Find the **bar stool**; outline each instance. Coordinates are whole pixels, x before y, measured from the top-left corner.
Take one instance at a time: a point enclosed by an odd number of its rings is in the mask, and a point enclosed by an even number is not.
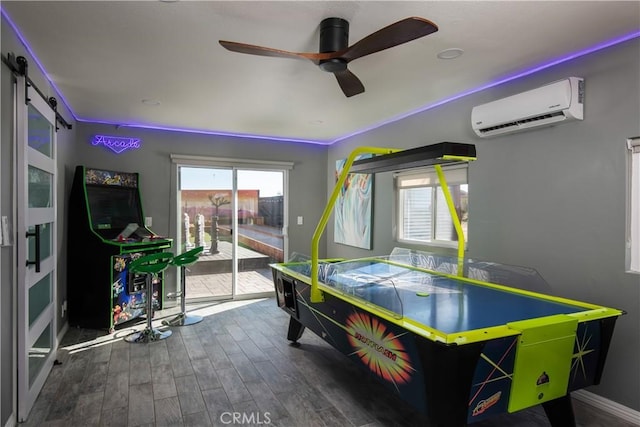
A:
[[[132,343],[145,343],[162,340],[169,337],[172,333],[171,331],[161,331],[152,327],[153,309],[153,277],[167,268],[174,255],[168,252],[160,252],[140,257],[130,263],[129,268],[131,272],[145,275],[146,298],[147,305],[146,312],[147,323],[144,330],[132,333],[124,338],[125,341]]]
[[[161,323],[168,326],[186,326],[198,323],[203,320],[202,316],[190,314],[186,314],[186,267],[193,264],[198,261],[198,259],[204,248],[200,246],[176,256],[169,263],[179,268],[180,268],[181,278],[181,291],[175,294],[175,296],[181,296],[181,311],[177,316],[170,320],[165,320]]]

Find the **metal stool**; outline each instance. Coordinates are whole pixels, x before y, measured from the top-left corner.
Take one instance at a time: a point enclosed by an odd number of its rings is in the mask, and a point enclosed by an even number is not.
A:
[[[186,267],[193,264],[198,261],[198,257],[202,252],[204,248],[200,246],[176,256],[169,263],[179,268],[180,268],[181,278],[181,291],[175,294],[175,296],[181,296],[181,311],[177,316],[170,320],[161,322],[165,325],[170,326],[186,326],[198,323],[203,320],[202,316],[189,314],[186,313],[186,299],[185,295],[186,291]]]
[[[162,331],[152,328],[153,308],[153,276],[165,270],[168,266],[174,255],[168,252],[160,252],[141,257],[131,262],[129,268],[131,272],[145,275],[146,296],[147,302],[146,314],[147,322],[145,329],[141,331],[135,332],[125,337],[124,340],[131,343],[145,343],[162,340],[169,337],[172,333],[171,331]]]

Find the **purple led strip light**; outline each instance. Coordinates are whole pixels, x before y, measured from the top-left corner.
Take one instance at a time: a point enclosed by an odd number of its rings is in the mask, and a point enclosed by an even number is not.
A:
[[[236,138],[256,139],[285,142],[290,142],[323,145],[329,145],[333,143],[333,141],[312,140],[295,138],[279,137],[263,135],[248,134],[206,130],[180,128],[156,125],[151,125],[139,123],[131,123],[113,122],[104,120],[75,118],[77,121],[95,124],[101,124],[112,125],[120,127],[126,127],[146,129],[178,132],[200,134],[208,135],[225,136]]]
[[[106,121],[78,118],[53,82],[25,39],[0,4],[0,12],[9,23],[20,40],[34,60],[49,83],[58,94],[76,121],[82,122],[125,126],[135,128],[139,128],[211,135],[235,137],[310,144],[329,145],[367,132],[448,103],[475,93],[521,78],[551,67],[594,52],[640,37],[640,31],[635,31],[629,34],[606,41],[585,49],[542,64],[513,75],[486,84],[421,107],[370,126],[342,136],[332,140],[313,140],[260,135],[191,129],[169,127],[136,123],[129,123],[125,124]]]
[[[551,67],[606,48],[640,37],[640,31],[636,31],[629,34],[604,42],[598,44],[586,49],[566,55],[562,57],[542,64],[510,76],[486,84],[421,107],[417,109],[394,117],[371,126],[337,138],[331,143],[335,143],[401,120],[419,113],[424,112],[437,107],[481,91],[527,76]]]
[[[22,44],[33,59],[49,84],[52,86],[59,98],[64,104],[75,119],[77,120],[77,117],[64,97],[61,92],[53,82],[50,78],[44,67],[41,63],[24,37],[15,24],[10,18],[0,3],[0,14],[5,17],[5,18]]]

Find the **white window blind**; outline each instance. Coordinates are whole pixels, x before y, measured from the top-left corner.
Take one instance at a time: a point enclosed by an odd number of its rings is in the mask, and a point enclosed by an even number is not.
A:
[[[444,194],[440,187],[436,171],[431,168],[395,174],[396,198],[396,238],[400,241],[415,243],[434,243],[449,246],[458,239]],[[468,202],[467,165],[443,168],[449,189],[463,226],[463,231],[466,238],[466,227],[468,216]]]

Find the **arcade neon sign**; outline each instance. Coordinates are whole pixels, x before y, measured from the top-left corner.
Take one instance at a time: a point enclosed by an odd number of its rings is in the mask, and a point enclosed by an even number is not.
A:
[[[91,141],[92,145],[96,146],[98,145],[102,145],[110,149],[118,154],[130,149],[136,149],[140,148],[141,144],[141,140],[138,138],[133,138],[113,136],[101,135],[94,135]]]

